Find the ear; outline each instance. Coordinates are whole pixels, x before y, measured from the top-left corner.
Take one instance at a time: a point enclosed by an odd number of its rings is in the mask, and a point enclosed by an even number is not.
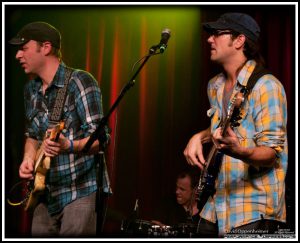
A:
[[[46,56],[50,54],[52,49],[52,45],[51,42],[45,41],[44,43],[43,41],[43,46],[44,52]]]
[[[246,39],[245,35],[241,34],[237,36],[234,41],[235,47],[238,49],[242,48],[244,46]]]

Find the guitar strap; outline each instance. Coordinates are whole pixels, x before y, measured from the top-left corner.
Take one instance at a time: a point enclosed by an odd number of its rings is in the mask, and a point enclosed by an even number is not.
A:
[[[255,85],[258,79],[267,74],[271,74],[271,72],[267,69],[260,65],[256,65],[256,66],[253,71],[249,78],[246,86],[243,86],[240,92],[243,94],[244,100],[246,100],[251,91]],[[238,120],[241,118],[238,113],[240,112],[238,109],[236,110],[234,110],[231,121],[231,125],[232,123],[234,127],[239,125]]]
[[[246,93],[244,94],[244,98],[246,98],[250,93],[252,89],[255,85],[258,79],[259,79],[263,76],[267,74],[271,74],[271,72],[262,66],[257,64],[254,70],[248,80],[247,84],[245,88]]]
[[[65,73],[64,87],[59,89],[57,93],[57,96],[55,101],[53,110],[51,113],[51,115],[49,121],[50,124],[55,124],[59,122],[61,120],[62,114],[63,109],[66,98],[67,88],[72,75],[73,71],[71,68],[67,67],[66,66]]]
[[[59,88],[57,92],[53,110],[52,111],[49,120],[49,128],[52,128],[60,122],[61,120],[63,109],[65,103],[67,91],[67,88],[73,72],[73,69],[66,67],[65,69],[64,80],[64,84],[63,88]],[[46,174],[48,170],[50,165],[50,161],[46,163],[45,163],[41,166],[40,166],[36,169],[36,173],[38,173],[44,176],[46,176]]]

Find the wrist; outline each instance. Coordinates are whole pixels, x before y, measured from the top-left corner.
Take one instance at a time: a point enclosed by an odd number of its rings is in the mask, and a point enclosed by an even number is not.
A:
[[[34,160],[35,159],[30,156],[25,154],[23,158],[23,161],[28,161],[33,162]]]
[[[240,152],[238,154],[238,159],[240,159],[246,162],[250,159],[253,152],[253,149],[245,147],[240,147]]]

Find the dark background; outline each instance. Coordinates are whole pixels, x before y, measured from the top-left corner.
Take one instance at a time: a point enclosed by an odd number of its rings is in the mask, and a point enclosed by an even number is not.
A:
[[[5,5],[4,52],[5,56],[4,71],[5,123],[4,130],[5,135],[4,154],[4,186],[5,195],[18,180],[18,167],[22,160],[24,139],[23,134],[24,127],[23,88],[27,78],[14,58],[16,50],[6,42],[24,25],[33,21],[47,21],[59,29],[63,37],[62,45],[63,59],[66,64],[73,67],[87,70],[93,74],[98,81],[103,95],[104,112],[108,111],[121,89],[132,75],[131,69],[134,62],[146,54],[151,46],[159,41],[161,30],[167,26],[172,32],[167,49],[163,55],[152,57],[136,79],[136,84],[123,99],[117,112],[113,113],[109,123],[112,130],[112,142],[106,152],[106,156],[113,192],[108,201],[108,211],[104,229],[106,233],[113,235],[120,230],[121,220],[129,216],[134,208],[135,200],[139,199],[139,218],[150,220],[157,205],[163,197],[174,191],[176,174],[187,166],[182,152],[191,136],[210,125],[205,113],[209,109],[206,91],[206,86],[209,79],[220,70],[209,61],[209,46],[206,41],[207,36],[202,32],[201,23],[215,20],[224,12],[244,12],[254,17],[261,27],[261,50],[268,67],[283,84],[287,93],[288,107],[288,131],[289,155],[288,174],[286,180],[287,204],[287,220],[293,232],[295,227],[295,187],[296,183],[295,138],[295,97],[296,91],[295,82],[295,6],[291,5],[236,5],[152,6],[105,6],[21,5]],[[3,199],[5,223],[5,237],[14,238],[31,236],[29,232],[31,215],[24,212],[22,208],[9,206]]]

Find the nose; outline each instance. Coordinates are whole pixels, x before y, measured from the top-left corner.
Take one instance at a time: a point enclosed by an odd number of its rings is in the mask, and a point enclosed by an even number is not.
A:
[[[207,41],[210,45],[213,41],[214,40],[213,35],[210,35],[207,40]]]
[[[23,52],[20,50],[18,50],[15,57],[17,57],[15,58],[19,60],[22,56]]]

